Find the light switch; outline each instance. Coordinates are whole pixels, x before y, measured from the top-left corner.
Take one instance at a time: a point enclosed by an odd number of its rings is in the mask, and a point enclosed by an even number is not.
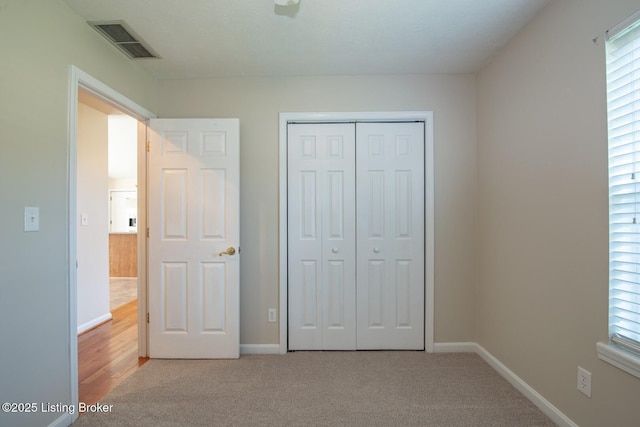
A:
[[[88,226],[88,214],[86,213],[82,213],[81,216],[81,226]]]
[[[39,207],[24,207],[24,232],[32,232],[39,231]]]

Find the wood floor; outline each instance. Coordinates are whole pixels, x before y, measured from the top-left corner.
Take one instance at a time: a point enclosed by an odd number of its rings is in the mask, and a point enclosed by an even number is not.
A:
[[[149,358],[139,358],[137,343],[137,299],[112,310],[113,319],[78,336],[78,361],[79,401],[89,404],[94,404],[146,362]]]

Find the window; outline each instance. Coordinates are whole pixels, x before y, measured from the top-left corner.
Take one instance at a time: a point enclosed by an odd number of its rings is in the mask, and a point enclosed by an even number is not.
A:
[[[606,54],[609,160],[609,325],[610,345],[598,345],[598,353],[601,358],[613,357],[617,363],[610,362],[640,377],[640,21],[638,15],[607,32]]]

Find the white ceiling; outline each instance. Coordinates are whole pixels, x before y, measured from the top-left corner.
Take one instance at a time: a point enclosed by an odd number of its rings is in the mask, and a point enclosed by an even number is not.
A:
[[[301,0],[298,6],[278,7],[270,0],[64,0],[86,21],[123,20],[160,55],[161,59],[137,60],[142,66],[160,79],[173,79],[242,76],[294,76],[317,75],[460,73],[476,72],[545,5],[552,0]]]

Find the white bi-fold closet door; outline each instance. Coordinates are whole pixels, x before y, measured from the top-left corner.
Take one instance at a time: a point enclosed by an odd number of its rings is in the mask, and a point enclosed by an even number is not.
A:
[[[288,124],[288,337],[290,350],[424,349],[424,122],[393,122],[379,123],[312,123]]]

